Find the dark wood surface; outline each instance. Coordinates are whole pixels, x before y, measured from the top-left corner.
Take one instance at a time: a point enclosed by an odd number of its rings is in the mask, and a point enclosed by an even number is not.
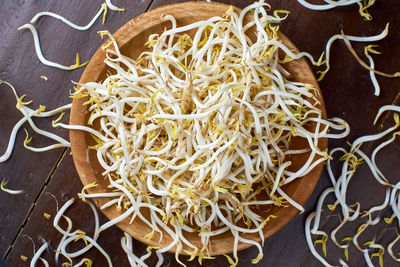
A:
[[[38,248],[41,243],[40,238],[48,239],[54,247],[61,236],[52,227],[52,219],[48,220],[43,216],[44,212],[54,215],[56,211],[56,202],[49,192],[56,197],[60,206],[82,189],[68,149],[59,149],[43,153],[34,153],[23,149],[24,134],[22,130],[18,135],[14,152],[8,161],[0,164],[0,177],[9,180],[9,188],[25,189],[25,194],[13,196],[0,192],[0,256],[10,266],[28,266],[20,258],[21,254],[32,258],[32,242],[24,236],[30,236]],[[86,24],[98,10],[102,1],[26,1],[3,0],[0,6],[0,79],[11,82],[17,89],[20,95],[28,93],[28,99],[34,99],[33,106],[45,105],[50,109],[71,102],[68,96],[72,87],[71,80],[78,81],[83,69],[64,71],[44,66],[39,62],[34,51],[32,36],[28,31],[16,31],[18,27],[28,22],[37,12],[48,10],[62,15],[78,24]],[[348,34],[366,36],[380,33],[387,22],[391,22],[389,36],[378,44],[383,54],[374,57],[377,68],[389,72],[400,71],[400,16],[398,12],[400,4],[397,0],[378,1],[370,10],[373,17],[373,21],[364,21],[358,14],[356,6],[345,7],[325,12],[308,11],[294,0],[269,0],[274,9],[287,9],[291,11],[289,18],[282,24],[281,29],[295,44],[300,50],[309,52],[317,58],[323,51],[327,40],[342,29]],[[320,84],[324,96],[329,117],[338,116],[344,118],[351,126],[351,134],[344,140],[330,141],[330,148],[347,145],[345,140],[351,141],[359,136],[380,131],[380,125],[373,126],[372,121],[380,106],[392,103],[399,104],[400,79],[378,78],[381,85],[381,96],[375,98],[368,72],[355,61],[342,42],[338,41],[332,48],[331,70]],[[89,59],[102,42],[96,32],[103,29],[113,32],[132,18],[148,10],[166,4],[178,2],[171,0],[113,0],[114,4],[126,8],[126,12],[115,12],[109,11],[106,24],[102,26],[100,19],[89,31],[81,32],[74,30],[51,18],[43,18],[37,23],[44,54],[47,58],[66,65],[74,64],[76,51],[80,54],[82,61]],[[322,265],[309,253],[304,234],[304,224],[306,217],[314,208],[319,195],[329,184],[329,179],[325,171],[313,194],[305,206],[307,212],[298,215],[280,231],[265,241],[264,250],[265,256],[258,266],[318,266]],[[349,199],[360,202],[364,209],[382,201],[384,193],[366,169],[361,168],[350,188]],[[12,127],[22,116],[15,108],[15,99],[7,87],[0,85],[0,151],[5,150]],[[121,230],[114,228],[103,233],[99,242],[111,256],[115,266],[128,266],[126,256],[121,253],[120,244]],[[399,174],[400,145],[398,141],[380,154],[378,162],[391,181],[398,181]],[[67,213],[74,222],[74,227],[90,232],[93,228],[91,210],[83,203],[78,201]],[[364,240],[375,238],[388,243],[394,236],[394,230],[383,224],[378,224]],[[251,248],[239,253],[240,266],[253,266],[250,261],[257,256],[257,249]],[[61,129],[51,129],[51,119],[36,120],[39,127],[50,130],[65,137],[69,134]],[[361,255],[350,248],[349,266],[365,266]],[[328,258],[335,262],[338,257],[344,258],[343,251],[328,244]],[[94,249],[84,256],[94,259],[94,266],[101,266],[105,264],[103,257]],[[325,218],[324,229],[330,230],[337,225],[338,219],[334,212]],[[206,266],[228,266],[226,259],[222,256],[213,261],[202,262]],[[32,144],[39,147],[50,143],[47,139],[38,137],[30,131],[34,140]],[[146,245],[134,242],[135,253],[142,255],[145,251]],[[253,1],[223,1],[243,8]],[[172,255],[167,254],[165,266],[177,266]],[[385,254],[385,266],[396,266],[395,262]],[[353,44],[357,51],[361,54],[365,44]],[[342,237],[354,230],[349,228],[338,235]],[[43,255],[54,266],[53,258],[47,253]],[[41,74],[50,78],[47,82],[40,78]],[[390,124],[392,119],[388,118],[382,125]],[[150,259],[150,266],[155,264],[156,258]],[[188,266],[198,266],[197,261]]]

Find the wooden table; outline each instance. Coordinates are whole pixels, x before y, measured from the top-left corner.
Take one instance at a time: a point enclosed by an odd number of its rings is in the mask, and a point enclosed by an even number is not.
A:
[[[48,240],[54,248],[61,236],[52,228],[52,219],[46,219],[42,213],[56,214],[56,202],[50,194],[55,196],[60,206],[82,189],[81,184],[73,164],[69,149],[58,149],[43,153],[33,153],[23,148],[24,133],[20,130],[12,157],[6,162],[0,164],[0,177],[9,180],[9,188],[25,189],[25,193],[20,195],[9,195],[0,191],[0,256],[10,266],[27,266],[19,257],[24,255],[31,259],[33,254],[32,241],[25,236],[31,237],[37,248],[41,245],[41,238]],[[25,94],[34,101],[32,106],[45,105],[50,109],[72,102],[68,96],[72,87],[71,81],[78,81],[83,69],[64,71],[42,65],[37,58],[34,50],[32,36],[28,31],[16,31],[17,27],[28,22],[38,12],[46,10],[58,13],[78,24],[86,24],[99,9],[102,0],[82,1],[78,0],[62,1],[23,1],[3,0],[0,6],[0,79],[8,81],[16,87],[20,95]],[[358,14],[356,6],[340,8],[326,12],[309,11],[294,0],[269,0],[274,9],[286,9],[292,12],[280,29],[303,51],[307,51],[318,58],[325,46],[327,40],[342,29],[348,34],[365,36],[379,34],[389,21],[391,25],[389,36],[379,43],[382,55],[374,56],[377,68],[389,72],[400,71],[400,16],[398,12],[400,5],[397,0],[378,1],[370,10],[373,17],[373,21],[365,21]],[[400,102],[400,79],[378,78],[382,91],[379,97],[374,96],[368,72],[357,63],[342,42],[338,41],[332,48],[331,70],[320,84],[324,96],[329,117],[338,116],[344,118],[351,126],[351,133],[345,140],[331,141],[329,147],[346,146],[346,140],[351,141],[359,136],[380,131],[380,125],[373,126],[372,121],[379,107],[387,104]],[[74,64],[75,53],[79,52],[82,60],[88,60],[102,43],[96,31],[104,29],[113,32],[132,18],[148,10],[177,1],[171,0],[113,0],[114,4],[126,8],[126,12],[115,12],[109,11],[106,24],[102,25],[99,19],[89,31],[78,32],[51,18],[43,18],[37,23],[44,54],[49,59],[68,65]],[[323,189],[330,185],[328,176],[324,171],[319,183],[305,207],[307,212],[298,215],[280,231],[265,241],[264,250],[265,256],[258,266],[318,266],[322,265],[310,254],[304,235],[304,221],[309,212],[315,209],[316,201]],[[360,201],[364,209],[383,200],[384,191],[364,168],[350,186],[349,200]],[[0,84],[0,149],[4,151],[13,126],[22,116],[15,106],[14,96],[6,86]],[[128,262],[120,247],[121,231],[115,227],[103,233],[98,241],[111,256],[115,266],[127,266]],[[381,153],[378,163],[392,181],[399,179],[398,162],[400,155],[399,141]],[[90,208],[79,201],[66,212],[74,222],[74,229],[79,228],[91,234],[94,225]],[[384,242],[393,239],[394,231],[384,224],[379,224],[371,235]],[[256,257],[257,251],[254,247],[239,253],[241,266],[252,266],[249,260]],[[50,119],[37,119],[37,125],[67,138],[69,132],[59,129],[52,129]],[[365,266],[361,254],[350,248],[349,266]],[[50,144],[48,140],[37,135],[25,125],[33,139],[32,146],[44,146]],[[94,249],[85,255],[94,260],[94,266],[105,266],[104,258]],[[335,262],[338,257],[344,258],[343,251],[328,245],[328,258]],[[226,259],[220,255],[216,260],[202,262],[207,266],[228,266]],[[337,216],[327,216],[324,229],[332,229],[338,222]],[[250,0],[222,1],[242,8],[253,2]],[[145,245],[134,242],[135,254],[140,255],[145,253]],[[178,266],[172,255],[167,254],[165,266]],[[394,266],[395,262],[386,253],[384,259],[387,266]],[[356,49],[361,55],[365,44],[354,44]],[[46,253],[45,257],[54,265],[53,257]],[[50,78],[47,82],[40,78],[41,74]],[[150,261],[150,267],[157,261],[154,256]],[[189,266],[198,266],[195,261]],[[389,115],[387,121],[393,123]],[[106,221],[103,215],[100,220]]]

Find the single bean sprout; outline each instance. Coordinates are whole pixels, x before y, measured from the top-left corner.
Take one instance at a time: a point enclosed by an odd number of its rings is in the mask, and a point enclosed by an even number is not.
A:
[[[372,16],[368,13],[367,9],[371,7],[375,2],[375,0],[366,0],[368,1],[362,0],[322,0],[326,3],[324,4],[314,4],[310,3],[305,0],[297,0],[300,4],[307,8],[312,10],[316,10],[320,11],[327,10],[342,6],[347,6],[351,5],[356,4],[359,6],[359,12],[362,17],[367,20],[371,20]]]
[[[35,267],[37,261],[40,259],[45,266],[49,266],[48,262],[45,259],[41,258],[42,253],[46,250],[49,246],[47,242],[44,242],[43,244],[34,255],[32,259],[31,260],[30,265],[31,267]]]
[[[371,69],[373,69],[375,68],[375,64],[372,57],[371,57],[369,53],[379,54],[381,53],[372,48],[375,47],[377,47],[377,45],[368,45],[370,46],[366,46],[364,52],[369,61],[370,65],[369,65]],[[375,93],[373,93],[377,96],[379,96],[380,92],[380,86],[375,76],[375,75],[374,71],[371,70],[369,71],[371,80],[375,89]]]
[[[70,66],[65,66],[48,60],[44,57],[42,52],[40,43],[38,33],[35,27],[31,24],[24,24],[17,29],[19,30],[26,29],[30,30],[33,36],[35,48],[37,55],[39,59],[44,65],[65,70],[72,70],[85,66],[88,62],[88,61],[82,64],[80,62],[79,55],[77,52],[76,59],[76,63]]]
[[[90,116],[87,125],[68,125],[56,122],[55,127],[86,131],[93,136],[97,158],[113,192],[92,194],[82,191],[80,198],[111,197],[104,209],[115,205],[121,215],[99,227],[99,233],[123,220],[139,218],[152,229],[145,237],[150,241],[156,231],[162,236],[161,228],[172,240],[168,247],[155,249],[157,255],[176,247],[176,260],[183,265],[178,257],[181,252],[194,258],[197,254],[199,262],[209,257],[209,239],[230,230],[235,239],[232,245],[236,260],[238,242],[256,245],[259,252],[253,263],[257,263],[263,256],[262,247],[254,241],[243,237],[242,233],[256,233],[264,240],[263,228],[276,217],[272,214],[264,217],[254,212],[258,208],[266,209],[272,206],[284,207],[290,204],[300,210],[304,208],[281,189],[283,185],[302,177],[328,158],[327,152],[319,149],[319,138],[340,138],[344,133],[327,133],[330,128],[348,133],[348,125],[341,119],[325,120],[319,107],[316,91],[311,85],[292,81],[282,62],[310,55],[305,53],[294,53],[280,41],[277,27],[270,23],[283,20],[276,11],[273,16],[266,14],[264,1],[258,1],[237,14],[232,6],[224,15],[178,27],[174,18],[168,15],[163,18],[173,26],[160,34],[150,35],[147,45],[151,52],[144,52],[135,60],[121,54],[116,40],[106,31],[100,32],[101,36],[108,35],[109,39],[103,47],[107,53],[106,64],[113,72],[101,83],[91,82],[82,85],[71,97],[85,97]],[[308,159],[300,169],[292,171],[290,155],[309,153]],[[199,232],[203,247],[197,247],[184,237],[184,232]],[[306,149],[290,150],[292,138],[303,138],[307,144]],[[121,242],[131,263],[137,261],[128,248],[129,238],[123,238]],[[256,29],[256,40],[252,40],[244,33],[254,25]],[[244,17],[254,10],[253,21],[245,23]],[[279,51],[286,53],[286,60],[282,60]],[[99,122],[99,130],[91,127],[95,122]],[[143,215],[143,209],[149,210],[149,218]],[[192,37],[187,34],[190,29],[196,31]]]
[[[0,185],[0,189],[4,192],[9,193],[7,194],[12,194],[16,195],[17,194],[21,194],[25,192],[22,190],[14,190],[6,188],[4,187],[7,185],[8,181],[7,181],[3,179],[3,180]]]
[[[126,11],[124,10],[126,9],[117,7],[111,3],[111,0],[106,0],[105,2],[108,7],[109,8],[114,11]]]
[[[25,24],[19,27],[18,30],[27,29],[31,31],[34,40],[35,50],[37,55],[39,59],[44,65],[64,70],[73,70],[84,66],[89,62],[80,63],[79,53],[76,54],[76,63],[72,65],[68,66],[63,65],[46,59],[43,54],[41,47],[38,33],[36,29],[33,25],[39,19],[45,16],[52,17],[63,22],[72,28],[81,31],[85,31],[92,27],[98,18],[103,14],[103,19],[102,23],[104,24],[105,22],[107,11],[107,7],[114,11],[123,11],[125,9],[119,8],[112,4],[110,0],[106,0],[101,6],[99,10],[88,24],[84,26],[80,26],[55,13],[46,11],[40,12],[35,15],[28,24]],[[44,79],[47,81],[47,79],[43,78]]]
[[[88,24],[84,26],[80,26],[73,23],[60,15],[56,14],[52,12],[48,12],[46,11],[37,13],[31,20],[30,23],[32,24],[36,23],[38,19],[44,16],[49,16],[61,21],[69,26],[74,29],[81,31],[85,31],[92,27],[97,19],[101,16],[102,13],[106,14],[107,10],[107,6],[106,4],[102,4],[100,9],[99,10]],[[104,20],[103,23],[104,25]]]
[[[396,72],[392,74],[390,74],[380,71],[378,71],[372,68],[362,60],[360,58],[353,48],[352,47],[350,42],[346,35],[345,35],[342,30],[342,36],[345,43],[349,50],[360,64],[362,66],[370,71],[374,72],[376,74],[386,77],[392,78],[396,77],[400,77],[400,72]]]

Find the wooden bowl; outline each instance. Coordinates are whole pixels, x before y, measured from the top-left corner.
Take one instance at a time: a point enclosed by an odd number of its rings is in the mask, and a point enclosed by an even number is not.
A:
[[[188,2],[180,4],[167,5],[145,13],[138,17],[133,19],[122,27],[113,35],[116,40],[123,54],[135,58],[141,53],[149,35],[155,33],[161,33],[164,29],[170,27],[169,22],[161,21],[161,15],[170,14],[176,18],[178,25],[184,25],[215,16],[222,16],[229,6],[224,4],[201,2]],[[104,171],[97,161],[95,151],[87,149],[93,141],[89,134],[82,131],[70,130],[70,137],[72,154],[75,166],[82,182],[85,185],[96,181],[100,186],[89,189],[90,193],[108,192],[108,181],[100,174]],[[287,185],[284,189],[289,196],[302,205],[307,201],[319,179],[324,164],[320,164],[305,177],[298,179]],[[143,237],[152,230],[140,220],[136,218],[131,225],[128,219],[117,224],[120,228],[142,242],[152,246],[164,247],[172,241],[166,233],[160,243],[159,236],[156,232],[152,239],[148,240]],[[283,227],[298,213],[297,209],[291,206],[284,208],[274,207],[260,212],[264,217],[271,213],[279,217],[270,221],[263,229],[265,237],[269,237]],[[105,53],[100,47],[90,61],[81,78],[80,83],[104,80],[108,70],[104,63]],[[308,64],[303,58],[286,64],[286,69],[293,75],[292,80],[308,83],[319,89],[317,82]],[[212,255],[224,254],[232,252],[234,237],[228,232],[210,239],[210,251]],[[88,119],[87,106],[82,105],[87,99],[82,98],[73,100],[70,121],[70,125],[86,125]],[[305,162],[309,155],[297,155],[292,157],[292,169],[297,171]],[[101,211],[111,220],[121,214],[114,208],[109,208]],[[199,247],[201,246],[200,237],[195,234],[185,233],[186,238]],[[293,142],[292,149],[302,148],[306,146],[306,141],[300,138]],[[280,37],[283,43],[291,49],[298,51],[288,38],[280,33]],[[261,241],[258,233],[243,235],[246,237],[257,241]],[[321,95],[320,100],[323,118],[327,118],[323,100]],[[95,201],[99,207],[111,199],[103,198]],[[327,146],[327,139],[320,139],[320,148],[324,150]],[[238,250],[244,249],[252,245],[239,242]],[[176,251],[174,246],[170,252]],[[251,15],[245,19],[250,20]]]

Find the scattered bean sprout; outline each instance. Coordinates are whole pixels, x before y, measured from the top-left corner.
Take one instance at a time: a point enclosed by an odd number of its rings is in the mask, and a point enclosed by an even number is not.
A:
[[[377,257],[381,267],[383,264],[383,255],[386,249],[381,245],[372,240],[360,245],[358,240],[360,235],[371,225],[375,225],[381,221],[381,217],[372,215],[375,213],[383,210],[390,206],[393,212],[393,217],[384,219],[389,225],[396,216],[400,223],[400,194],[397,193],[400,188],[400,182],[396,184],[391,184],[376,164],[375,158],[379,151],[395,141],[396,136],[400,135],[400,120],[398,114],[394,113],[394,125],[381,133],[359,137],[352,143],[349,152],[342,148],[336,148],[331,150],[329,158],[327,162],[327,170],[332,183],[332,187],[327,188],[321,195],[318,201],[316,211],[311,213],[307,219],[305,226],[305,232],[308,245],[312,254],[325,266],[336,266],[329,263],[316,249],[314,245],[321,242],[325,258],[326,256],[326,244],[329,235],[320,229],[319,230],[321,214],[323,210],[323,205],[328,194],[334,193],[337,201],[332,205],[328,205],[329,209],[334,210],[338,204],[341,208],[342,222],[331,232],[330,236],[335,245],[345,250],[346,260],[348,260],[348,248],[351,242],[362,253],[368,266],[374,266],[372,262],[372,258]],[[365,162],[376,181],[386,187],[386,191],[385,198],[382,204],[376,205],[365,211],[360,211],[360,202],[353,205],[348,204],[346,198],[350,181],[354,176],[358,167]],[[353,237],[348,237],[341,240],[348,243],[341,243],[336,240],[336,234],[348,221],[349,223],[363,217],[368,217],[367,221],[359,226]],[[392,137],[382,142],[372,150],[371,156],[367,156],[360,148],[363,144],[379,140],[388,136],[392,134]],[[334,175],[331,167],[334,155],[338,153],[343,154],[341,158],[341,172],[338,177]],[[400,112],[400,107],[392,105],[382,106],[376,117],[374,124],[383,113],[389,111]],[[393,259],[398,261],[398,259],[394,254],[392,249],[399,239],[398,233],[397,237],[388,245],[387,250]],[[313,243],[311,235],[322,236],[322,238]],[[339,263],[342,264],[343,260],[339,258]]]
[[[370,71],[374,72],[374,73],[385,77],[392,78],[396,77],[400,77],[400,72],[396,72],[392,74],[390,74],[380,71],[378,71],[372,68],[367,64],[359,58],[359,57],[355,51],[352,47],[350,42],[346,35],[342,32],[343,39],[345,43],[349,50],[357,60],[360,64],[362,66]]]
[[[37,55],[39,59],[44,65],[65,70],[73,70],[84,66],[89,62],[80,63],[79,53],[76,54],[76,63],[70,66],[66,66],[58,63],[47,60],[43,55],[41,47],[38,33],[36,29],[33,25],[40,18],[45,16],[52,17],[63,22],[72,28],[81,31],[85,31],[91,28],[99,17],[103,14],[103,19],[102,23],[104,24],[105,22],[107,11],[107,7],[114,11],[124,11],[124,9],[116,6],[112,4],[110,0],[106,0],[101,6],[99,10],[88,24],[84,26],[80,26],[59,15],[52,12],[45,11],[37,13],[31,20],[30,23],[25,24],[19,27],[18,30],[27,29],[31,31],[34,40],[35,50]]]
[[[68,104],[55,109],[50,111],[45,111],[46,107],[42,106],[35,110],[27,107],[32,101],[23,102],[26,95],[19,97],[15,88],[9,83],[5,81],[0,80],[0,84],[4,84],[8,86],[12,91],[16,99],[17,103],[16,108],[21,112],[24,117],[17,122],[13,128],[6,151],[0,158],[0,162],[5,162],[10,157],[14,147],[17,134],[21,126],[26,122],[28,122],[33,130],[37,133],[41,135],[60,143],[41,148],[34,148],[27,145],[31,140],[27,135],[23,145],[28,149],[37,152],[41,152],[50,150],[55,148],[62,147],[68,147],[71,145],[67,140],[52,133],[38,128],[34,122],[33,123],[32,117],[50,117],[58,114],[63,111],[71,108],[72,104]]]
[[[237,263],[237,246],[239,242],[257,245],[260,254],[251,262],[256,263],[263,257],[262,247],[257,242],[243,237],[241,233],[257,233],[264,241],[263,227],[276,216],[263,217],[253,211],[258,207],[285,206],[289,204],[303,211],[302,207],[283,191],[282,186],[305,175],[328,158],[328,153],[318,148],[320,138],[340,138],[348,133],[349,127],[344,121],[337,118],[328,121],[323,119],[315,89],[311,85],[292,81],[283,63],[302,57],[312,57],[306,53],[294,53],[280,41],[276,26],[271,23],[283,20],[275,11],[273,16],[267,14],[264,1],[258,1],[237,14],[232,6],[224,15],[178,27],[174,17],[167,15],[163,18],[173,26],[161,34],[150,35],[147,45],[152,52],[143,52],[136,61],[121,54],[116,40],[106,31],[100,32],[101,36],[108,35],[110,39],[102,48],[108,53],[105,62],[113,71],[102,83],[92,82],[84,84],[72,95],[88,98],[86,104],[90,113],[88,125],[68,125],[56,122],[55,127],[86,131],[92,135],[96,143],[97,158],[104,170],[103,175],[108,178],[112,192],[92,194],[82,191],[80,198],[111,197],[110,201],[102,207],[116,206],[121,215],[99,227],[99,233],[125,219],[138,217],[153,230],[145,236],[150,240],[155,232],[168,234],[172,241],[167,247],[155,249],[157,255],[176,247],[176,260],[183,265],[177,256],[181,253],[199,257],[199,262],[209,257],[209,240],[214,236],[230,231],[235,238],[233,252]],[[309,153],[309,158],[299,170],[289,170],[291,155]],[[196,247],[182,233],[198,231],[202,241],[202,248]],[[291,138],[304,138],[309,146],[298,150],[290,149]],[[130,261],[137,263],[137,259],[129,253],[129,238],[125,237],[121,241]],[[244,32],[254,26],[256,30],[256,40],[252,41]],[[254,20],[245,24],[244,17],[253,9]],[[327,133],[330,128],[344,131],[337,134]],[[95,130],[92,126],[97,120],[101,129]],[[287,54],[284,60],[278,54],[279,50]],[[144,208],[150,212],[149,218],[142,214]],[[186,34],[190,30],[195,30],[193,37]],[[267,195],[268,199],[262,200],[261,193]],[[242,220],[247,227],[241,226]],[[315,126],[311,131],[310,124]]]
[[[4,187],[7,185],[8,181],[7,181],[3,179],[3,180],[0,185],[0,189],[4,192],[8,193],[9,194],[20,194],[25,192],[22,190],[14,190],[6,188]]]
[[[48,267],[49,265],[47,261],[45,259],[41,258],[42,253],[46,250],[49,246],[47,242],[44,242],[43,244],[34,255],[30,263],[30,265],[31,267],[35,267],[37,261],[40,259],[45,266]]]
[[[103,13],[105,14],[107,11],[107,6],[106,4],[102,4],[100,9],[99,10],[88,24],[84,26],[81,26],[77,25],[70,21],[60,15],[56,14],[52,12],[48,12],[46,11],[37,13],[31,20],[29,24],[33,24],[37,22],[39,18],[46,16],[52,17],[66,24],[70,27],[77,30],[81,31],[85,31],[89,29],[93,26],[96,21],[101,15]],[[103,23],[104,25],[104,20]]]
[[[111,3],[111,0],[106,0],[105,2],[108,7],[109,8],[114,11],[123,11],[126,9],[117,7]]]
[[[44,65],[57,68],[64,70],[72,70],[85,66],[88,62],[88,61],[82,64],[80,62],[79,55],[77,52],[76,59],[76,63],[70,66],[65,66],[48,60],[44,57],[42,52],[41,49],[39,38],[36,28],[31,24],[25,24],[18,28],[18,30],[27,29],[29,29],[33,35],[35,47],[36,52],[39,59]]]
[[[346,35],[342,34],[338,34],[331,37],[328,41],[326,45],[325,51],[323,55],[325,54],[325,58],[324,62],[327,68],[323,71],[317,71],[320,75],[317,81],[321,81],[324,77],[326,73],[330,70],[330,50],[332,45],[334,41],[341,39],[341,40],[345,40],[359,42],[374,42],[379,41],[383,39],[387,36],[389,29],[389,23],[388,23],[383,31],[379,34],[374,36],[362,37]],[[369,67],[366,68],[369,69]]]
[[[347,6],[351,5],[356,4],[359,6],[359,12],[362,17],[367,20],[371,20],[372,16],[368,13],[367,9],[371,7],[375,2],[375,0],[366,0],[368,1],[362,0],[322,0],[326,3],[322,4],[314,4],[310,3],[305,0],[297,0],[300,4],[307,8],[312,10],[316,10],[320,11],[327,10],[342,6]]]
[[[372,57],[371,57],[369,53],[377,54],[381,54],[372,47],[376,47],[378,46],[370,45],[365,47],[364,52],[369,61],[370,65],[369,65],[371,69],[373,69],[375,68],[375,64]],[[375,76],[375,75],[374,71],[371,70],[369,71],[371,80],[375,89],[375,93],[373,93],[377,96],[379,96],[380,92],[380,86]]]

